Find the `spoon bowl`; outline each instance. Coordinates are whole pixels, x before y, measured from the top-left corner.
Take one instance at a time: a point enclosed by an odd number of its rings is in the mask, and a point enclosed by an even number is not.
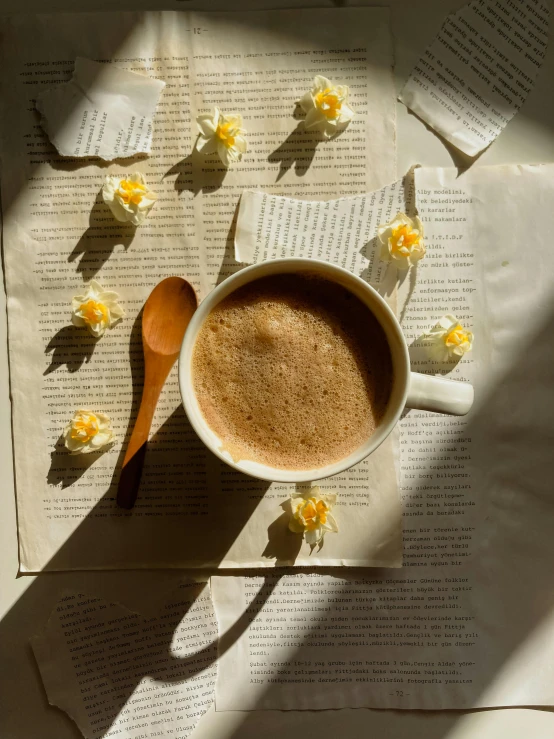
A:
[[[142,331],[143,345],[155,353],[167,356],[179,353],[185,331],[192,316],[197,307],[197,298],[193,288],[185,279],[178,277],[169,277],[158,284],[154,289],[145,303],[142,321]]]

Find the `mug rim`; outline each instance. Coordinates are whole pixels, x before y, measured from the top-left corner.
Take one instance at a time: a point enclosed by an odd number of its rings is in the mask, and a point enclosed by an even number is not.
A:
[[[298,257],[285,257],[260,262],[243,268],[226,278],[207,295],[197,308],[186,330],[179,355],[178,374],[180,394],[187,417],[197,435],[209,450],[228,465],[242,473],[264,481],[298,483],[323,479],[343,472],[367,457],[381,445],[393,430],[405,406],[409,386],[410,366],[407,344],[396,316],[382,296],[370,285],[361,278],[342,267],[323,260]],[[322,273],[333,281],[337,282],[361,299],[379,322],[386,336],[393,363],[393,385],[383,420],[367,440],[349,455],[324,467],[302,470],[281,469],[246,459],[235,461],[227,451],[221,449],[222,441],[208,424],[199,407],[192,381],[192,357],[195,342],[200,329],[209,313],[226,297],[244,285],[265,276],[299,272],[311,272]],[[361,295],[369,296],[370,300],[378,306],[381,316],[375,313],[372,306]],[[391,343],[391,333],[396,341]]]

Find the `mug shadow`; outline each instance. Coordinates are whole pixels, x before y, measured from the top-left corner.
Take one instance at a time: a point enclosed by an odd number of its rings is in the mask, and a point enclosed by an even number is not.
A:
[[[213,568],[218,567],[271,484],[234,471],[209,452],[192,429],[183,408],[180,404],[149,440],[145,458],[141,483],[135,507],[130,510],[120,508],[115,501],[125,444],[119,452],[116,468],[104,494],[90,510],[77,529],[45,566],[44,571],[84,570],[106,567],[106,547],[109,551],[110,567],[116,569],[141,567],[144,560],[150,558],[158,564],[153,567],[164,568],[164,562],[185,568]],[[47,475],[47,484],[64,491],[71,489],[102,454],[72,455],[67,453],[60,437],[52,456],[52,463]],[[104,553],[98,550],[98,519],[105,519]],[[182,454],[178,463],[167,461],[175,458],[175,450]],[[57,504],[58,500],[53,489],[50,501]],[[108,449],[104,454],[117,455],[117,451]],[[81,489],[77,487],[74,494],[78,496]]]
[[[495,528],[495,522],[507,503],[522,505],[522,515],[526,515],[524,501],[518,502],[518,496],[503,493],[505,485],[525,481],[525,485],[545,479],[550,468],[549,440],[551,393],[545,397],[544,388],[552,388],[552,343],[548,339],[552,331],[552,317],[523,350],[510,369],[495,385],[489,397],[482,400],[463,435],[473,432],[476,441],[477,467],[484,476],[486,495],[481,504],[480,530],[475,533],[481,543],[474,556],[491,570],[490,579],[494,586],[486,596],[492,603],[515,586],[522,589],[521,605],[518,614],[509,614],[513,627],[507,648],[487,662],[487,670],[482,682],[491,683],[505,661],[552,607],[552,594],[544,589],[543,569],[536,569],[536,559],[530,557],[520,562],[510,558],[511,566],[507,568],[503,557],[490,558],[495,547],[513,548],[516,544],[511,540],[505,541],[503,531]],[[281,573],[273,571],[264,581],[258,592],[238,619],[221,637],[219,651],[220,656],[241,637],[277,587]],[[34,607],[44,610],[44,601],[52,575],[46,574],[36,580],[4,618],[0,628],[7,635],[13,632],[17,623]],[[390,575],[390,570],[374,569],[360,572],[349,570],[347,579],[361,579],[377,585]],[[551,515],[546,514],[550,505],[547,487],[543,484],[533,489],[541,493],[546,515],[541,523],[541,542],[551,528]],[[529,526],[519,526],[510,533],[516,539],[526,532],[529,545],[539,539],[529,515]],[[171,654],[171,641],[175,623],[164,638],[163,654],[167,654],[168,665],[175,665],[180,659]],[[118,705],[124,706],[139,682],[137,677],[124,686]],[[496,440],[503,452],[492,470],[490,464],[490,440]],[[245,714],[244,724],[231,735],[242,737],[255,712]],[[520,447],[521,433],[512,435],[510,427],[526,428],[525,453]],[[468,561],[462,565],[456,574],[461,577],[475,565]],[[505,414],[511,408],[507,426],[499,426],[497,419]],[[439,726],[428,735],[438,739],[446,735]],[[150,573],[128,573],[129,578],[148,578]],[[195,658],[196,654],[181,661],[185,671]],[[90,573],[79,573],[81,580],[93,582]],[[517,394],[524,377],[526,392]],[[209,645],[200,651],[208,659]],[[301,654],[293,653],[289,659],[301,658]],[[71,538],[79,538],[80,526]],[[105,577],[118,573],[94,573]],[[264,698],[278,688],[270,687]],[[388,613],[387,603],[382,606],[383,613]],[[160,579],[165,574],[161,571],[154,575]],[[478,596],[468,593],[468,601]],[[171,670],[162,674],[166,680]],[[448,712],[455,723],[454,712]],[[535,603],[533,610],[528,607],[529,603]],[[66,575],[60,573],[61,583]],[[36,681],[40,679],[35,667]],[[226,574],[240,574],[229,570]],[[242,570],[241,575],[252,574]],[[103,728],[99,736],[106,735]],[[69,545],[71,539],[61,549]]]
[[[136,227],[131,224],[118,221],[114,218],[108,206],[104,202],[102,195],[102,188],[97,194],[89,218],[89,225],[87,229],[82,235],[68,258],[68,262],[72,263],[77,261],[77,272],[81,274],[84,280],[88,281],[98,273],[111,256],[116,246],[120,245],[127,249],[135,237]],[[111,220],[112,225],[107,227],[106,222]]]
[[[71,716],[76,702],[84,703],[84,709],[77,712],[79,728],[88,736],[88,724],[94,727],[94,736],[110,735],[112,728],[138,685],[146,678],[161,684],[161,689],[193,680],[218,660],[218,641],[202,642],[199,632],[197,644],[200,648],[193,644],[192,653],[186,656],[179,656],[181,638],[173,641],[180,625],[203,592],[205,585],[182,582],[158,603],[154,615],[134,613],[113,602],[95,604],[105,611],[104,623],[125,625],[110,628],[110,632],[119,631],[119,636],[111,638],[112,644],[107,651],[104,645],[106,640],[102,628],[94,630],[86,639],[88,649],[103,656],[91,661],[81,658],[79,653],[72,657],[74,670],[79,674],[86,674],[86,686],[78,691],[68,685],[66,693],[56,706]],[[259,609],[270,596],[273,588],[264,583],[256,595],[256,605],[236,621],[226,636],[228,643],[240,638]],[[89,702],[98,700],[98,688],[111,685],[110,699],[102,701],[103,711],[95,711]],[[200,706],[183,704],[186,695],[184,686],[179,711],[189,708],[197,711]],[[148,704],[144,704],[145,716],[132,716],[135,723],[143,718],[151,719]],[[63,663],[63,655],[51,655],[51,665]],[[192,633],[185,641],[184,650],[188,649],[186,642],[196,640]],[[135,657],[123,659],[132,650]],[[187,633],[195,626],[184,625]],[[197,621],[199,615],[193,615],[193,622]],[[127,725],[128,718],[124,717],[122,723]],[[166,706],[176,701],[165,701]],[[126,662],[126,668],[117,667]]]
[[[455,582],[470,582],[471,587],[457,597],[457,615],[469,618],[475,631],[489,632],[494,619],[495,632],[502,632],[501,647],[487,651],[479,662],[479,679],[471,680],[466,689],[465,704],[475,706],[497,679],[506,679],[504,672],[507,663],[548,625],[554,606],[554,592],[544,586],[544,573],[554,561],[554,540],[551,534],[554,517],[551,479],[552,409],[554,402],[554,345],[550,338],[554,329],[554,312],[550,313],[520,349],[510,365],[480,396],[467,424],[456,433],[464,441],[471,437],[471,476],[480,494],[475,496],[477,516],[459,518],[455,525],[473,531],[475,550],[455,567]],[[465,714],[489,709],[470,709],[465,710],[394,712],[398,714],[422,714],[421,735],[431,739],[446,739]],[[390,570],[368,569],[357,572],[349,567],[340,574],[346,586],[337,589],[331,601],[321,604],[330,606],[328,618],[333,618],[354,579],[370,592],[391,576]],[[230,739],[254,736],[260,710],[270,708],[272,702],[282,705],[283,686],[267,683],[251,710],[243,712],[243,719],[231,734]],[[384,734],[390,731],[390,716],[393,711],[358,708],[354,713],[364,715],[363,721],[382,726]],[[434,567],[411,567],[405,562],[407,577],[424,578],[441,576]],[[311,654],[301,647],[286,655],[283,665],[292,666]],[[389,619],[389,605],[377,597],[373,609],[375,622],[382,615]],[[382,653],[377,649],[356,650],[357,659],[374,659]],[[431,464],[420,476],[443,484]],[[319,636],[315,627],[302,635],[303,644]],[[266,587],[277,588],[278,576],[273,573],[266,580]],[[406,736],[413,735],[414,717],[406,727]],[[421,653],[413,652],[410,658],[426,658],[424,646]],[[329,722],[341,711],[328,710]],[[428,519],[441,530],[441,519]],[[271,652],[269,659],[279,659],[279,653]],[[535,709],[553,710],[547,706],[530,706]],[[451,649],[451,655],[460,657],[463,653]],[[287,712],[274,711],[272,715],[278,717]],[[450,576],[452,570],[444,569],[444,575]]]
[[[94,595],[102,595],[102,585],[111,582],[118,585],[109,602],[120,601],[120,589],[128,583],[150,582],[153,592],[165,582],[165,591],[188,572],[194,577],[206,577],[218,567],[265,494],[269,484],[234,471],[212,455],[197,437],[180,404],[150,438],[144,465],[143,478],[136,506],[130,511],[119,508],[116,502],[117,483],[125,445],[118,453],[114,448],[104,453],[117,456],[114,473],[104,493],[90,509],[84,519],[56,498],[56,489],[66,498],[76,498],[70,506],[84,507],[78,482],[103,454],[69,455],[60,436],[52,455],[52,462],[46,478],[49,503],[58,505],[62,517],[72,516],[81,522],[46,565],[40,578],[35,580],[0,622],[0,635],[14,634],[27,613],[43,613],[45,623],[68,582],[74,592],[88,591]],[[190,605],[163,619],[158,641],[160,647],[156,670],[151,664],[119,685],[114,707],[107,710],[98,736],[104,736],[143,678],[150,675],[156,680],[182,682],[217,660],[217,641],[205,646],[185,658],[173,653],[171,644],[175,629]],[[139,562],[125,562],[129,549],[140,552],[150,547],[153,552],[165,541],[167,555],[159,558],[159,569],[154,572],[129,570],[123,579],[116,569],[141,566]],[[143,361],[133,361],[133,397],[127,437],[130,433],[142,392]],[[142,355],[140,314],[133,325],[129,348],[131,357]],[[244,614],[233,626],[234,638],[238,638],[251,622],[251,614]],[[100,681],[103,667],[92,664],[89,675]],[[37,664],[32,668],[39,695],[43,696]],[[107,548],[112,572],[85,572],[105,567]],[[98,537],[98,518],[103,522],[102,543]],[[163,567],[175,567],[182,562],[183,570],[166,571]],[[74,575],[65,571],[70,567],[81,571]],[[32,728],[19,720],[21,731]],[[175,450],[180,453],[179,462],[175,464]],[[264,601],[260,600],[254,610],[261,609]],[[97,562],[95,552],[101,552]]]
[[[75,577],[68,573],[45,574],[37,578],[0,622],[0,634],[5,637],[21,632],[21,624],[29,613],[42,613],[45,625],[63,593],[99,597],[111,604],[117,604],[117,613],[136,629],[148,631],[149,641],[138,646],[140,661],[134,661],[125,673],[114,664],[94,660],[86,663],[87,683],[93,690],[96,683],[105,686],[107,680],[115,689],[110,692],[110,700],[105,702],[99,720],[94,712],[94,700],[101,699],[97,693],[85,691],[88,695],[75,694],[67,684],[66,705],[62,706],[48,703],[38,665],[31,653],[29,661],[34,684],[27,686],[30,694],[37,692],[35,700],[42,700],[45,712],[51,709],[53,705],[62,712],[56,719],[66,731],[72,724],[72,707],[78,702],[80,715],[85,714],[89,720],[94,716],[94,736],[105,737],[137,688],[146,677],[164,685],[182,686],[182,699],[186,697],[186,682],[216,663],[217,659],[244,633],[273,591],[274,585],[264,581],[249,611],[242,614],[224,635],[226,647],[222,648],[217,639],[201,646],[185,656],[179,656],[173,643],[176,630],[203,591],[205,585],[201,582],[195,587],[181,572],[159,571],[157,572],[129,572],[123,584],[120,572],[80,572],[77,587]],[[119,605],[123,593],[134,591],[135,599],[141,585],[151,593],[146,606],[130,609]],[[36,736],[36,717],[19,715],[16,721],[17,737]],[[28,633],[24,644],[12,639],[5,653],[9,664],[13,655],[15,669],[15,656],[23,647],[31,652]],[[21,689],[17,681],[12,681],[6,692],[5,698]],[[192,585],[190,595],[183,597],[179,592],[179,586],[186,583]],[[107,591],[105,596],[98,594],[98,579]],[[126,635],[120,637],[122,647],[128,648]],[[192,704],[189,709],[198,710]],[[143,594],[142,603],[146,602]]]

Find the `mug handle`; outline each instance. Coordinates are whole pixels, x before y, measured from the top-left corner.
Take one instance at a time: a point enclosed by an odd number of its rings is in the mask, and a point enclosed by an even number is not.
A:
[[[472,406],[474,398],[474,388],[470,383],[448,379],[440,376],[433,376],[410,372],[409,385],[406,403],[406,407],[419,410],[435,412],[452,415],[464,415],[468,413]]]

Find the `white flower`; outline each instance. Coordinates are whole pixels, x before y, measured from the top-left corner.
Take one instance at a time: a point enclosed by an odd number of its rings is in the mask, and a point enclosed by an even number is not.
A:
[[[111,443],[113,439],[113,433],[109,417],[102,413],[93,413],[91,410],[81,409],[76,411],[71,421],[64,431],[64,435],[65,445],[71,454],[88,453],[94,452]]]
[[[351,121],[355,114],[348,104],[349,87],[345,85],[336,85],[324,76],[316,75],[312,89],[308,92],[297,102],[306,114],[304,124],[305,130],[316,130],[321,132],[325,137],[329,138],[347,125]]]
[[[247,143],[244,137],[246,130],[242,128],[243,121],[240,114],[223,115],[216,106],[213,115],[205,114],[197,117],[197,122],[200,132],[196,145],[196,149],[205,155],[217,153],[226,168],[233,163],[241,160],[242,156],[247,150]]]
[[[296,533],[302,533],[307,543],[313,545],[320,543],[327,531],[338,532],[338,525],[330,512],[336,501],[335,493],[323,494],[317,485],[304,493],[296,493],[291,496],[292,517],[289,523],[289,529]]]
[[[463,355],[471,350],[473,342],[473,333],[463,328],[455,317],[451,314],[447,314],[440,319],[430,331],[426,332],[423,336],[423,341],[427,346],[431,354],[440,361],[448,361],[449,359],[462,357]]]
[[[113,215],[118,221],[129,222],[135,226],[140,225],[144,221],[158,196],[149,190],[141,173],[138,172],[124,177],[107,175],[102,190],[102,194],[104,201],[109,207]]]
[[[378,237],[382,246],[381,259],[385,261],[395,261],[398,267],[406,269],[411,265],[415,265],[425,254],[426,250],[423,241],[423,225],[418,217],[411,218],[403,213],[398,213],[392,221],[378,228]]]
[[[84,294],[75,296],[72,300],[72,323],[77,326],[86,326],[92,335],[98,338],[102,336],[106,328],[112,328],[125,314],[118,302],[119,297],[117,293],[109,291],[104,291],[100,284],[95,280],[91,280]]]

